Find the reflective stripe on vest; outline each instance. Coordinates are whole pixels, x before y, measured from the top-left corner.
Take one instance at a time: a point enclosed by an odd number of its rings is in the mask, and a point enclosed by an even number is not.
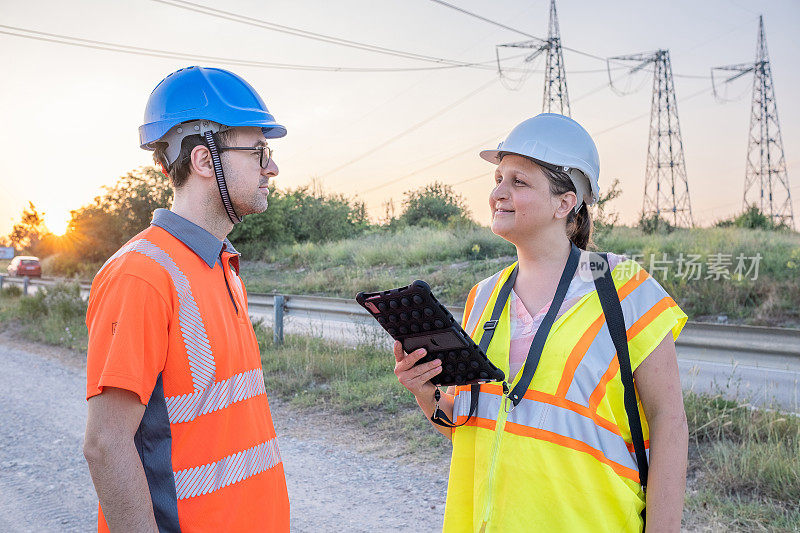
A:
[[[169,424],[190,422],[200,416],[223,409],[231,405],[266,393],[263,372],[260,367],[234,375],[225,380],[215,381],[216,368],[213,355],[201,314],[194,298],[188,278],[166,252],[146,239],[139,239],[124,246],[105,262],[98,275],[115,259],[126,253],[139,253],[155,261],[169,274],[178,297],[178,320],[194,387],[194,392],[165,398]],[[274,467],[281,463],[277,440],[273,438],[266,442],[210,463],[173,472],[178,500],[212,492]],[[237,275],[238,291],[243,292]]]
[[[529,390],[518,406],[509,413],[503,430],[517,435],[543,440],[590,455],[610,467],[618,474],[638,483],[638,469],[632,446],[623,439],[617,426],[585,408],[555,396]],[[494,431],[502,403],[502,388],[494,383],[481,386],[477,415],[466,424]],[[470,396],[467,390],[459,390],[455,399],[454,410],[458,417],[456,423],[465,421],[469,411]]]
[[[638,471],[632,444],[626,441],[616,423],[597,414],[597,409],[605,394],[607,384],[618,374],[619,368],[614,347],[598,300],[596,317],[576,338],[576,342],[567,353],[556,394],[548,394],[529,388],[524,400],[508,416],[504,431],[551,442],[589,455],[612,468],[618,474],[638,483]],[[652,306],[653,294],[649,284],[643,284],[650,277],[635,261],[627,261],[616,266],[615,275],[618,292],[625,314],[628,340],[632,339],[666,309],[676,305],[672,298],[664,297]],[[473,290],[469,309],[465,309],[465,329],[471,333],[474,341],[478,343],[483,332],[480,326],[492,309],[500,287],[513,269],[513,265],[479,283]],[[495,384],[481,385],[477,418],[466,425],[494,430],[501,405],[502,388]],[[458,387],[454,408],[454,423],[464,422],[468,414],[470,402],[468,387]],[[587,298],[597,298],[596,291],[592,290],[571,306],[578,306]],[[493,347],[491,351],[502,351],[501,347]],[[508,356],[506,346],[504,356]]]
[[[215,382],[215,363],[204,325],[194,298],[187,278],[168,254],[146,239],[140,239],[129,243],[116,252],[101,268],[98,274],[115,259],[126,253],[135,252],[146,256],[155,261],[169,273],[178,296],[179,304],[179,325],[183,338],[195,391],[203,390]]]
[[[276,439],[274,438],[261,444],[226,457],[216,462],[179,471],[174,473],[176,485],[177,498],[180,500],[210,493],[253,476],[282,463]]]

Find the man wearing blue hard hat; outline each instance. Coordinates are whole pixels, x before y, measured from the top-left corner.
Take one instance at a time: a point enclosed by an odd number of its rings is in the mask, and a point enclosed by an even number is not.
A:
[[[89,335],[87,362],[88,416],[84,451],[99,499],[98,531],[289,531],[289,504],[283,467],[265,389],[258,345],[247,311],[247,294],[239,275],[239,255],[225,236],[245,215],[263,212],[267,207],[269,179],[279,174],[267,140],[285,136],[286,129],[277,123],[256,91],[243,78],[221,68],[187,67],[169,75],[155,87],[146,105],[144,124],[139,128],[141,148],[154,151],[154,159],[169,177],[175,193],[171,210],[157,209],[150,226],[129,241],[105,263],[93,280],[86,319]]]

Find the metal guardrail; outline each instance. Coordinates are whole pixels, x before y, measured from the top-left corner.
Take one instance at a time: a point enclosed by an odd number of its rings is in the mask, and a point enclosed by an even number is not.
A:
[[[800,357],[800,330],[754,326],[724,325],[689,321],[677,341],[677,346],[687,346],[737,352],[753,352],[776,355]],[[281,295],[250,293],[248,297],[249,312],[255,316],[272,318],[274,326],[274,339],[277,344],[283,341],[284,317],[308,318],[329,321],[370,325],[375,324],[370,314],[352,299],[298,295]],[[28,286],[51,286],[64,281],[48,278],[38,279],[28,279]],[[25,284],[25,279],[0,275],[0,288],[6,283]],[[460,307],[448,307],[456,320],[461,321],[464,309]],[[89,296],[90,282],[80,282],[82,295]]]

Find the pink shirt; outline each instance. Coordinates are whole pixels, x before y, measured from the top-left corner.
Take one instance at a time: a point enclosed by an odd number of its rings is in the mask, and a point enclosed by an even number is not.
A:
[[[540,310],[533,317],[513,289],[510,296],[510,345],[509,358],[510,370],[508,380],[510,384],[524,364],[534,337],[541,323],[552,303],[552,299]],[[582,267],[585,263],[585,254],[582,254],[581,261],[577,272],[571,281],[562,305],[557,314],[556,320],[587,294],[595,290],[594,281],[588,270]],[[613,270],[625,257],[608,252],[609,266]]]

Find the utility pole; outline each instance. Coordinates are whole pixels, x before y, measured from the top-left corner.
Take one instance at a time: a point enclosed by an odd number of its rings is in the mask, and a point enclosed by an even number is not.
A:
[[[674,226],[692,227],[694,225],[690,201],[682,140],[681,136],[670,56],[668,50],[658,50],[651,53],[638,54],[609,58],[609,61],[634,61],[639,63],[630,69],[631,74],[652,65],[654,70],[653,89],[651,104],[650,131],[645,178],[643,209],[644,217],[657,216],[665,219]],[[609,80],[613,87],[609,69]]]
[[[546,65],[542,112],[563,114],[567,116],[571,115],[563,56],[555,0],[551,0],[548,33],[547,40],[537,39],[499,45],[495,48],[518,48],[533,49],[532,53],[525,58],[525,62],[531,62],[543,53],[546,53]],[[498,51],[498,70],[501,71]]]
[[[774,224],[784,224],[794,229],[793,209],[779,121],[763,20],[760,15],[756,58],[754,63],[747,63],[711,68],[712,80],[715,96],[718,96],[714,76],[715,71],[735,72],[723,82],[728,83],[753,71],[753,86],[743,202],[743,209],[747,210],[751,206],[757,206]]]

